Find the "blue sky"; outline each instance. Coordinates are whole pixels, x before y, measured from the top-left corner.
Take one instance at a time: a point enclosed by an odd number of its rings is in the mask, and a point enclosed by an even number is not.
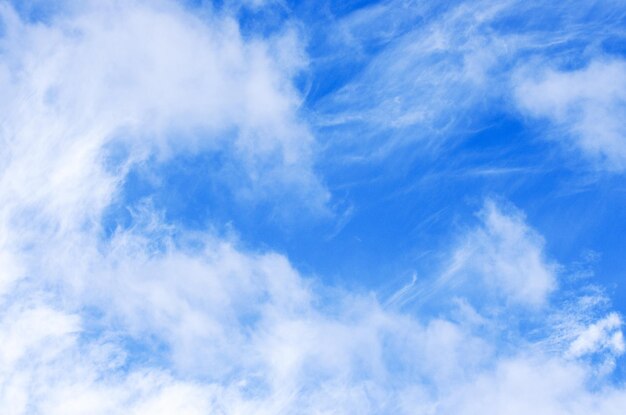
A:
[[[0,140],[0,367],[0,412],[11,414],[169,414],[526,414],[618,414],[626,404],[623,326],[626,212],[626,2],[524,2],[318,1],[32,1],[0,2]]]

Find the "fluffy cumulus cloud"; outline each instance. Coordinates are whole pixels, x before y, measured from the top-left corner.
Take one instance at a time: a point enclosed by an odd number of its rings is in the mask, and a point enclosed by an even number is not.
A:
[[[301,55],[294,32],[286,31],[267,41],[243,41],[234,20],[208,17],[206,22],[172,4],[158,2],[149,7],[142,3],[108,2],[98,6],[67,6],[69,15],[52,16],[49,24],[24,22],[9,5],[3,4],[2,73],[3,151],[3,205],[7,211],[13,203],[38,207],[63,222],[76,221],[77,216],[98,215],[128,168],[154,154],[160,161],[180,152],[229,147],[228,151],[245,172],[244,177],[257,192],[269,192],[282,185],[300,190],[319,204],[324,203],[324,192],[310,172],[312,139],[306,127],[298,121],[297,110],[298,99],[289,80],[307,63]]]
[[[595,306],[578,312],[575,323],[550,325],[563,320],[563,308],[545,299],[554,275],[552,266],[532,257],[541,255],[541,247],[518,217],[508,217],[488,204],[485,222],[462,239],[482,238],[475,258],[454,262],[454,277],[445,263],[446,286],[455,285],[462,276],[481,272],[485,289],[501,290],[507,299],[512,270],[493,266],[477,271],[473,262],[517,262],[531,257],[528,269],[517,269],[519,281],[513,283],[524,295],[514,301],[528,301],[534,306],[540,295],[544,310],[521,312],[525,322],[532,321],[534,312],[543,316],[535,321],[538,338],[529,337],[507,316],[489,309],[503,306],[498,296],[485,301],[464,290],[455,290],[455,298],[440,315],[429,317],[403,312],[394,304],[383,306],[375,296],[343,293],[328,300],[281,255],[245,252],[227,242],[210,239],[196,240],[191,247],[168,243],[168,248],[154,253],[143,235],[121,233],[101,252],[84,259],[86,269],[74,269],[74,257],[55,258],[62,283],[81,278],[81,290],[66,286],[54,294],[35,284],[24,284],[3,301],[2,338],[2,408],[4,413],[283,413],[491,413],[535,411],[541,413],[609,413],[625,396],[608,385],[592,388],[603,362],[624,352],[620,318]],[[503,242],[501,233],[486,233],[494,220],[504,222],[512,236],[502,254],[489,251]],[[536,279],[549,280],[538,286]]]
[[[461,230],[430,278],[415,280],[386,299],[379,294],[333,287],[299,271],[284,254],[245,245],[235,237],[204,229],[180,229],[148,203],[136,209],[131,226],[103,232],[105,210],[118,202],[130,170],[139,165],[157,165],[183,154],[218,153],[238,167],[237,188],[246,188],[247,197],[282,201],[287,193],[304,206],[324,211],[329,194],[314,171],[315,141],[299,109],[302,101],[294,82],[307,63],[300,33],[291,26],[265,37],[244,36],[232,15],[207,8],[197,15],[177,3],[155,1],[66,3],[43,20],[33,19],[1,2],[0,107],[0,413],[10,415],[43,414],[427,414],[619,414],[626,405],[626,391],[610,379],[617,361],[624,351],[621,315],[611,310],[602,292],[588,287],[568,288],[566,300],[555,297],[563,271],[545,251],[544,240],[517,209],[488,199],[477,215],[478,223]],[[535,89],[548,88],[562,76],[555,72],[523,88],[529,107],[565,123],[570,119],[570,98],[583,96],[593,103],[613,103],[620,93],[605,94],[582,84],[550,99],[533,98]],[[596,71],[622,71],[619,62],[592,67],[572,76],[590,79]],[[470,82],[485,82],[477,68]]]

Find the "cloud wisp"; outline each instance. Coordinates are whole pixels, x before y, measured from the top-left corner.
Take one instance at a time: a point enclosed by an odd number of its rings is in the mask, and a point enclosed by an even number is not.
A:
[[[345,53],[320,56],[320,65],[340,63],[356,67],[339,88],[317,99],[315,104],[318,126],[334,149],[345,146],[383,158],[397,150],[420,143],[424,148],[453,147],[472,133],[488,126],[498,116],[520,117],[527,114],[551,119],[562,130],[555,134],[565,145],[573,141],[579,149],[600,161],[599,167],[621,170],[623,102],[623,71],[620,54],[607,48],[607,44],[623,42],[625,9],[621,2],[572,2],[557,5],[550,2],[527,3],[518,1],[480,2],[454,2],[436,6],[423,2],[388,1],[362,8],[339,19],[335,24],[338,35],[327,41]],[[604,93],[609,84],[613,92]],[[594,123],[595,116],[603,121]]]

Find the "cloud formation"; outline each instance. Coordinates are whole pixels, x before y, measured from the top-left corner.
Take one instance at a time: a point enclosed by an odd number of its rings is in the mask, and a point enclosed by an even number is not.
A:
[[[419,142],[426,148],[448,147],[457,144],[471,133],[484,128],[499,116],[518,116],[522,114],[548,118],[564,129],[575,145],[613,170],[622,170],[624,100],[623,89],[623,64],[617,54],[605,51],[603,47],[624,38],[623,24],[625,11],[622,3],[577,2],[557,5],[547,2],[500,1],[496,2],[453,2],[440,5],[418,2],[389,1],[377,3],[354,12],[338,20],[336,30],[341,35],[327,41],[345,52],[341,55],[323,56],[332,61],[358,68],[336,92],[323,96],[316,104],[321,129],[336,142],[383,157],[398,149]]]
[[[622,172],[626,166],[626,137],[623,133],[626,129],[625,119],[626,109],[626,63],[621,60],[598,60],[592,62],[586,67],[573,71],[548,69],[538,74],[526,73],[516,87],[515,93],[518,104],[522,110],[531,116],[546,119],[558,128],[556,132],[546,134],[571,145],[583,153],[601,168]]]
[[[624,353],[620,318],[614,313],[604,314],[602,307],[579,308],[576,325],[553,325],[566,311],[557,303],[544,304],[540,319],[533,319],[533,310],[512,314],[493,311],[503,305],[501,297],[479,297],[461,286],[466,275],[482,277],[484,290],[501,290],[512,276],[508,267],[475,268],[481,261],[497,264],[531,257],[528,269],[519,269],[519,278],[535,290],[534,278],[554,278],[548,265],[532,265],[543,248],[517,215],[508,216],[490,202],[481,217],[484,222],[461,239],[469,241],[481,238],[477,256],[467,255],[463,261],[452,255],[454,274],[449,273],[435,300],[444,305],[439,316],[415,315],[398,307],[384,308],[375,296],[343,292],[328,297],[294,269],[285,258],[277,254],[245,252],[224,241],[198,240],[186,248],[171,241],[165,251],[153,252],[148,245],[151,239],[129,233],[117,234],[104,253],[92,253],[82,260],[90,265],[77,276],[83,280],[80,292],[65,287],[55,295],[26,287],[19,298],[5,299],[2,324],[3,410],[7,413],[226,413],[352,413],[355,409],[365,413],[494,413],[512,411],[613,413],[610,406],[624,400],[625,392],[605,386],[588,390],[588,383],[601,372],[604,359]],[[76,278],[73,257],[57,258],[64,282]],[[503,227],[520,252],[486,249],[501,245]],[[530,332],[518,325],[523,321],[537,326]],[[534,290],[521,300],[535,301]],[[444,301],[453,289],[454,301]],[[484,233],[493,226],[499,231]],[[593,354],[601,359],[585,359]]]
[[[299,110],[301,98],[293,83],[307,61],[298,31],[288,27],[276,36],[243,37],[234,17],[210,10],[201,18],[174,2],[114,2],[68,5],[44,23],[28,20],[7,3],[1,3],[0,102],[0,311],[0,413],[7,414],[472,414],[529,413],[616,414],[626,403],[626,391],[610,379],[617,360],[624,352],[622,321],[601,292],[561,286],[561,269],[545,249],[545,241],[518,210],[488,198],[477,215],[478,223],[460,230],[431,277],[416,280],[387,299],[374,291],[357,291],[331,286],[298,270],[284,254],[256,247],[211,230],[179,228],[148,202],[135,207],[132,224],[103,233],[105,209],[117,203],[131,168],[142,164],[156,166],[181,154],[219,153],[233,161],[241,174],[234,187],[248,189],[251,196],[281,203],[280,194],[290,194],[303,205],[324,209],[329,195],[315,171],[315,140]],[[461,76],[462,82],[485,82],[480,69]],[[446,65],[435,60],[426,65],[429,77]],[[398,47],[422,47],[407,40]],[[567,301],[554,297],[557,292],[567,294]],[[401,62],[402,71],[412,62]]]

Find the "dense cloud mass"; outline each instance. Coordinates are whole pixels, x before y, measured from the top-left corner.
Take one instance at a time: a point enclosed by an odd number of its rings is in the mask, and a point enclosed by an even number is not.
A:
[[[364,67],[354,79],[308,108],[300,81],[323,58],[310,59],[305,22],[285,21],[272,30],[255,32],[239,20],[244,10],[263,19],[262,8],[284,7],[262,3],[199,6],[167,1],[109,1],[101,2],[59,2],[58,9],[35,16],[31,8],[0,2],[0,414],[621,414],[626,406],[626,392],[619,374],[620,359],[625,350],[621,316],[602,287],[581,278],[551,255],[546,240],[518,207],[494,195],[481,195],[464,225],[454,227],[429,270],[385,295],[374,286],[335,283],[301,267],[273,245],[250,242],[245,232],[224,232],[217,222],[195,227],[183,226],[148,196],[129,202],[129,186],[138,171],[150,175],[155,191],[167,195],[165,167],[201,154],[220,159],[219,168],[202,170],[217,184],[206,192],[232,192],[232,207],[274,204],[279,212],[294,210],[286,221],[343,220],[318,162],[336,135],[363,160],[363,147],[377,160],[401,146],[416,145],[470,127],[469,110],[485,113],[484,102],[497,102],[521,120],[548,122],[547,143],[563,141],[598,169],[620,174],[626,165],[625,125],[626,67],[622,58],[599,58],[571,70],[535,56],[538,64],[520,63],[532,48],[542,54],[557,37],[575,37],[571,29],[586,18],[582,10],[564,17],[562,34],[528,26],[520,34],[495,29],[518,9],[515,1],[487,7],[468,2],[443,11],[419,2],[410,6],[387,2],[365,8],[336,21],[338,52],[369,40],[386,46],[378,52],[363,51]],[[109,224],[112,209],[122,207],[129,212],[125,223]],[[537,17],[544,9],[527,7],[521,11]],[[331,126],[340,126],[337,132],[315,139]]]

